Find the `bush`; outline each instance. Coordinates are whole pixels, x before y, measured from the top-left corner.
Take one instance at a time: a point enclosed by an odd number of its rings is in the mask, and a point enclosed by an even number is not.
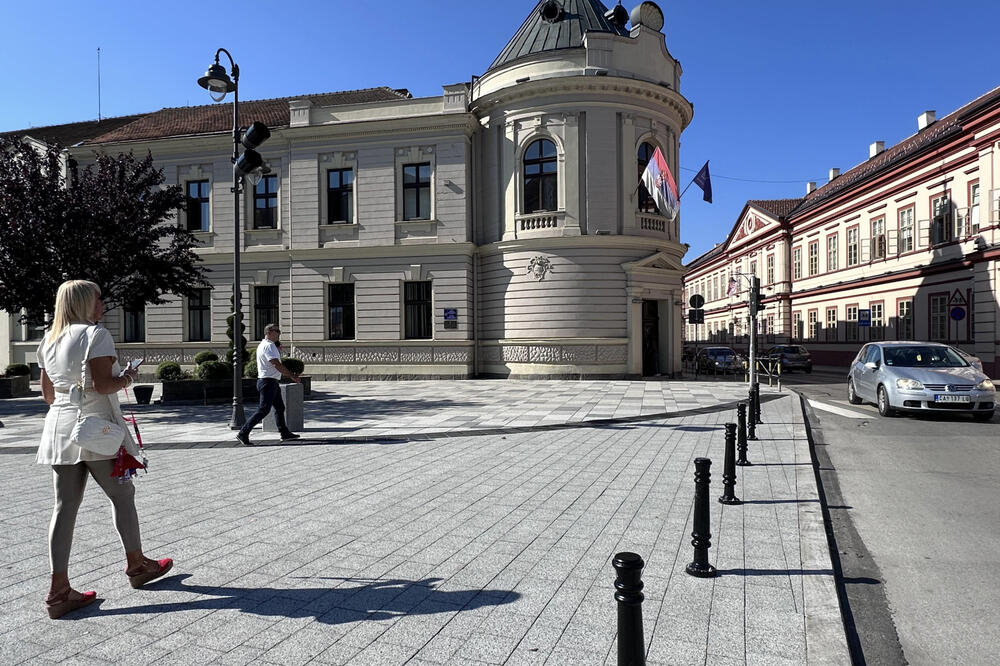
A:
[[[7,377],[24,376],[30,376],[30,370],[29,366],[25,364],[16,363],[8,365],[3,376]]]
[[[177,381],[185,378],[187,373],[182,370],[179,363],[172,361],[168,361],[158,364],[156,372],[156,377],[162,381]]]
[[[206,362],[213,361],[218,361],[219,359],[218,355],[211,351],[204,350],[200,352],[195,355],[194,360],[195,364],[200,366],[202,364]]]
[[[216,360],[208,360],[198,365],[195,371],[195,375],[199,379],[211,381],[216,381],[225,380],[231,377],[232,373],[232,366],[224,362]]]
[[[255,359],[254,359],[247,362],[244,367],[244,371],[243,376],[247,378],[258,378],[258,374],[257,363]]]
[[[288,357],[281,359],[281,363],[291,372],[295,374],[301,374],[304,369],[304,362],[295,358]]]

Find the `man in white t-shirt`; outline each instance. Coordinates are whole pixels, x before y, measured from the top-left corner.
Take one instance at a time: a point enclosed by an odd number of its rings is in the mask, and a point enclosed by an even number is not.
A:
[[[257,347],[256,356],[258,375],[257,387],[259,394],[259,407],[236,435],[236,439],[246,446],[252,446],[249,435],[253,428],[265,418],[273,407],[275,411],[275,418],[282,441],[298,439],[299,435],[293,433],[288,429],[285,419],[285,407],[281,395],[279,381],[283,375],[300,384],[299,376],[290,371],[281,363],[279,350],[277,345],[281,331],[277,324],[268,324],[265,328],[264,338]]]

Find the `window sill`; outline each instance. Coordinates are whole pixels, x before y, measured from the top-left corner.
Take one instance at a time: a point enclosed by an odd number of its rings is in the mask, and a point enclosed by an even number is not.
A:
[[[263,234],[279,232],[281,231],[281,227],[263,227],[261,228],[254,228],[246,229],[244,233],[253,234]]]
[[[356,228],[360,225],[356,222],[348,222],[323,223],[318,226],[322,229],[335,229]]]
[[[429,219],[396,220],[394,225],[401,226],[430,225],[438,226],[439,222],[435,219]]]

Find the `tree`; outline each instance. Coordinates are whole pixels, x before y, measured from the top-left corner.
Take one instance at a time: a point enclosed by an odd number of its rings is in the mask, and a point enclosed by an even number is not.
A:
[[[99,285],[108,308],[163,303],[165,294],[192,295],[193,290],[206,284],[198,257],[192,250],[196,239],[172,219],[176,210],[183,207],[186,199],[180,186],[161,187],[164,173],[154,167],[151,154],[140,160],[131,154],[97,155],[95,163],[80,171],[72,157],[67,160],[60,145],[39,146],[16,138],[0,139],[0,308],[12,313],[52,311],[58,286],[66,279],[88,279]]]

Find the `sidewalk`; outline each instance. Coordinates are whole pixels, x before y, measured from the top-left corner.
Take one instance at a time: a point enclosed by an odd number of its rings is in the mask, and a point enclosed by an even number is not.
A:
[[[725,507],[714,500],[722,491],[724,422],[735,421],[734,401],[745,397],[745,385],[732,382],[582,382],[425,381],[419,382],[316,382],[317,400],[307,401],[303,445],[281,445],[273,434],[255,433],[256,448],[237,448],[227,427],[230,406],[139,407],[136,411],[151,457],[151,474],[136,484],[146,554],[176,558],[174,572],[145,590],[131,590],[124,579],[121,552],[102,493],[90,487],[78,520],[70,575],[77,589],[97,589],[102,601],[62,621],[48,621],[41,604],[47,582],[46,530],[52,502],[50,474],[31,463],[45,408],[39,398],[0,401],[0,500],[5,508],[0,515],[0,663],[514,664],[616,664],[616,614],[611,559],[617,551],[636,551],[646,560],[643,614],[649,664],[757,664],[850,663],[798,398],[764,388],[763,423],[748,453],[755,466],[738,469],[736,492],[745,504]],[[721,572],[715,579],[690,578],[694,457],[712,457],[710,562]]]

